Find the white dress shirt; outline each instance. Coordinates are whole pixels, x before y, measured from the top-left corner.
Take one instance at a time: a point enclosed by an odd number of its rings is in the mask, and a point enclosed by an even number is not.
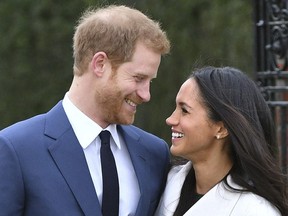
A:
[[[101,143],[99,135],[102,130],[108,130],[111,134],[110,144],[116,163],[119,181],[119,190],[120,194],[119,213],[120,216],[132,216],[135,214],[140,196],[140,192],[138,182],[131,159],[124,140],[118,132],[115,124],[111,125],[104,129],[102,129],[99,125],[84,114],[73,104],[69,98],[69,91],[65,96],[62,103],[66,114],[78,140],[83,149],[92,179],[100,204],[102,203],[102,195],[103,191],[102,184],[102,176],[100,156],[100,149]]]

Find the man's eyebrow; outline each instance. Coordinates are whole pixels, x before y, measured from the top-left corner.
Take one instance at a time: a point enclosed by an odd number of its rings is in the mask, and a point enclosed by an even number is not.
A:
[[[153,79],[157,78],[157,75],[156,75],[152,77],[150,77],[146,74],[144,74],[140,72],[136,72],[134,75],[134,76],[138,76],[144,78],[149,78]]]

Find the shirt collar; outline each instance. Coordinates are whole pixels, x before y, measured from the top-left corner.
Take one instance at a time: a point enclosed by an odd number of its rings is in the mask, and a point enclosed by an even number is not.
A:
[[[121,147],[119,135],[118,133],[116,124],[111,124],[106,128],[102,130],[108,130],[110,132],[113,139],[118,148],[121,149]],[[100,130],[99,134],[101,132]]]
[[[109,130],[114,141],[119,149],[121,149],[120,141],[119,136],[117,130],[116,124],[112,124],[107,127],[108,128],[103,129],[95,122],[87,116],[75,106],[69,98],[69,92],[67,92],[64,97],[62,104],[69,121],[79,142],[83,149],[87,148],[96,138],[100,133],[103,130]]]

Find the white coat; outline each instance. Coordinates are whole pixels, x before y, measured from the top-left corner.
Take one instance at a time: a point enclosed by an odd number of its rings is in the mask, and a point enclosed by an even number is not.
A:
[[[250,192],[235,192],[228,189],[225,186],[224,182],[220,182],[211,189],[182,216],[281,216],[281,215],[277,208],[265,199]],[[171,169],[168,176],[166,187],[159,204],[155,216],[172,216],[178,204],[180,197],[181,189],[184,182],[185,178],[192,166],[191,162],[189,162],[182,166],[177,166]],[[235,188],[242,188],[231,181],[232,180],[228,175],[228,183]]]

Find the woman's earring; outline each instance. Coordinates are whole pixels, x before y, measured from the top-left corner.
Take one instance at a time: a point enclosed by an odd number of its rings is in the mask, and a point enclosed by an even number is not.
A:
[[[217,135],[216,138],[219,139],[220,139],[220,135]]]

